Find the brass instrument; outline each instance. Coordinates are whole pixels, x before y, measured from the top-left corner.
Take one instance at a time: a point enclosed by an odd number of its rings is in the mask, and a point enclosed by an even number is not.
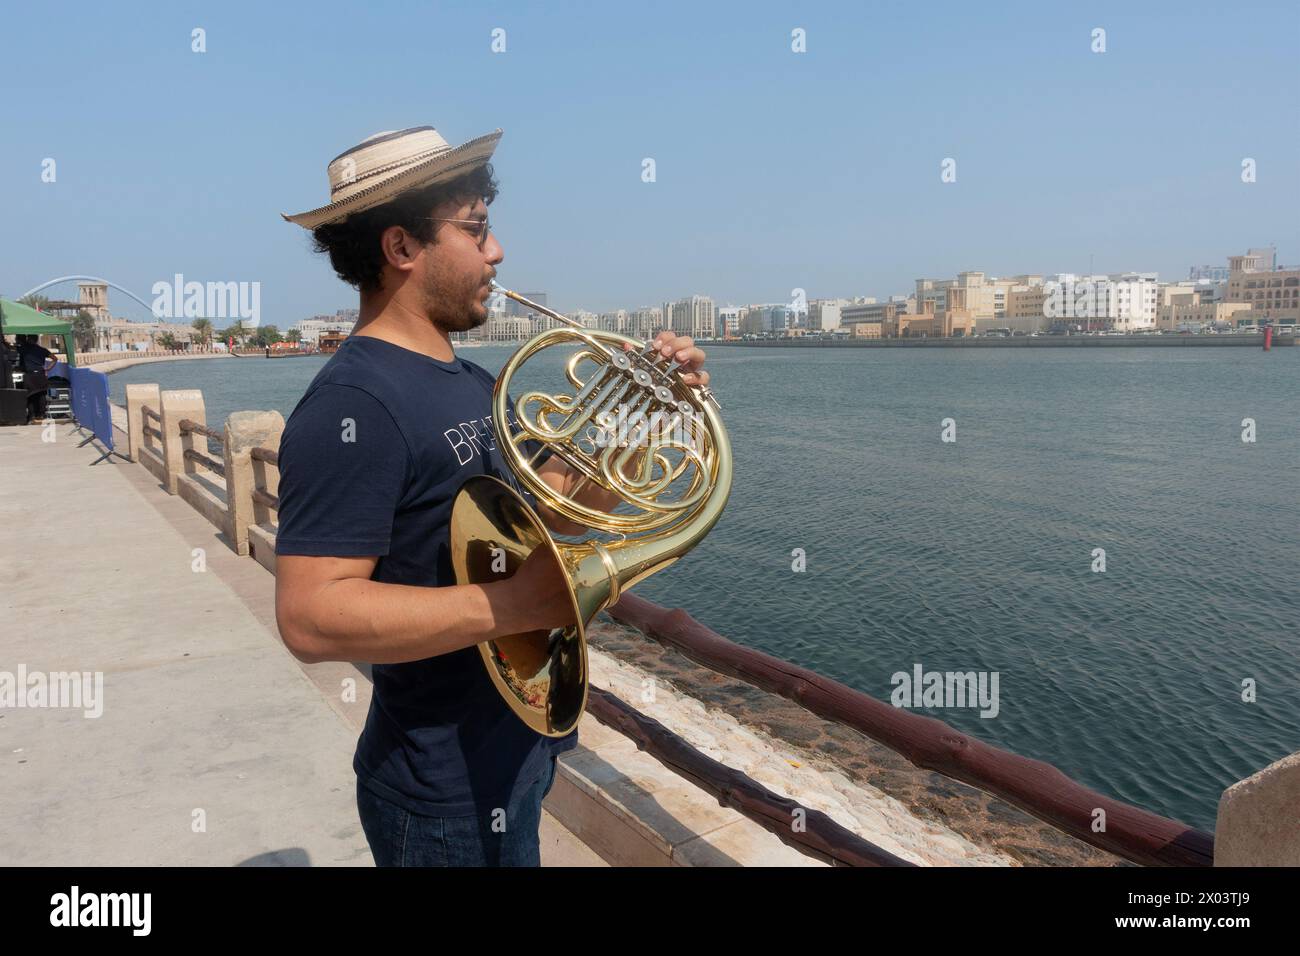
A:
[[[729,441],[710,389],[682,383],[677,362],[665,359],[653,345],[613,332],[593,330],[492,282],[494,290],[563,324],[528,339],[511,357],[497,378],[493,396],[493,428],[499,449],[521,486],[552,512],[595,533],[579,543],[554,540],[535,511],[512,487],[492,476],[474,476],[459,490],[451,515],[450,548],[457,584],[486,583],[507,578],[536,548],[548,548],[567,582],[577,623],[565,628],[508,635],[478,645],[491,679],[514,713],[538,733],[557,738],[573,731],[585,707],[589,688],[585,627],[599,611],[615,603],[624,590],[677,560],[698,544],[720,518],[731,489],[733,462]],[[544,348],[579,345],[564,366],[574,395],[527,391],[519,396],[512,409],[520,429],[512,434],[507,406],[510,384],[523,365]],[[541,451],[529,458],[521,444],[533,438],[583,477],[566,495],[556,492],[533,467]],[[590,483],[618,495],[624,503],[609,513],[582,504],[573,497]],[[595,366],[584,379],[578,369],[585,362]]]

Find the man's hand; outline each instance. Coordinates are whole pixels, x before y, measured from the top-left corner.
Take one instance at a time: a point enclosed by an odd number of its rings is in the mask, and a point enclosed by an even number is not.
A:
[[[710,373],[702,370],[705,354],[689,336],[679,336],[667,330],[658,333],[652,340],[662,356],[670,361],[677,360],[681,365],[678,370],[684,383],[692,386],[703,387],[709,382]],[[571,469],[557,457],[552,457],[539,470],[539,475],[559,493],[567,495],[583,478],[581,474]],[[573,496],[579,502],[600,511],[611,511],[623,499],[591,482]],[[548,529],[556,533],[574,536],[586,535],[588,529],[568,521],[543,508],[541,516]],[[627,469],[628,474],[636,471],[634,466]],[[632,346],[625,346],[625,350],[632,350]]]
[[[683,383],[697,387],[707,385],[710,376],[708,372],[701,370],[705,360],[705,354],[703,350],[695,346],[692,338],[688,336],[679,336],[667,329],[658,333],[653,340],[661,355],[671,361],[675,360],[681,363],[679,370]]]
[[[569,589],[563,573],[547,546],[543,543],[533,551],[508,580],[514,605],[518,614],[526,619],[534,629],[547,629],[572,625],[575,620]]]

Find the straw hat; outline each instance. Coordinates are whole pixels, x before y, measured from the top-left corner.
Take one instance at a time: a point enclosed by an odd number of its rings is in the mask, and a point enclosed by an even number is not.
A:
[[[499,129],[453,148],[433,127],[424,126],[375,134],[333,159],[327,166],[331,201],[327,205],[295,215],[282,214],[283,218],[310,230],[324,224],[342,219],[354,213],[380,205],[409,190],[452,180],[488,162],[503,131]]]

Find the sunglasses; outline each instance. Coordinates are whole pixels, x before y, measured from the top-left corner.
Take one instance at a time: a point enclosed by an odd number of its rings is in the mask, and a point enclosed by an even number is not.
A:
[[[489,219],[485,216],[482,220],[474,219],[473,220],[435,217],[425,217],[431,221],[460,223],[473,225],[478,227],[470,234],[474,236],[480,250],[484,248],[490,230]]]

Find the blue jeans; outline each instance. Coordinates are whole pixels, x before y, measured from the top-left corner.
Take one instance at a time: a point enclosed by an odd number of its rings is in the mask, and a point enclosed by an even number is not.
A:
[[[376,865],[414,867],[540,867],[539,831],[542,801],[552,787],[556,772],[556,757],[551,757],[549,767],[530,788],[501,810],[490,810],[481,815],[438,817],[416,814],[386,800],[357,782],[358,813]]]

